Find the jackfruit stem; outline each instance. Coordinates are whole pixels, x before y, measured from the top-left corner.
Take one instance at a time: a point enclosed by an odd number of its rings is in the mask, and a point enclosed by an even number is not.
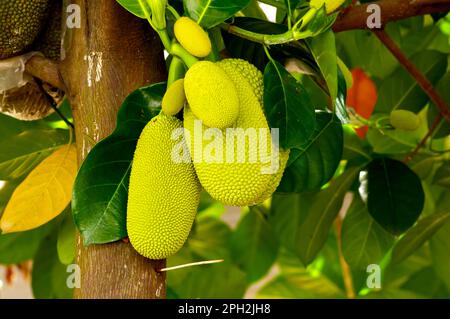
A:
[[[179,79],[183,78],[185,74],[186,71],[184,63],[181,59],[176,56],[173,56],[169,69],[169,71],[167,83],[167,87],[170,87],[171,84]]]

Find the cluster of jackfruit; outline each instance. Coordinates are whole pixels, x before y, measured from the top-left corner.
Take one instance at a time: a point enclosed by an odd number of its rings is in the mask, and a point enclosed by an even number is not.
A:
[[[176,81],[169,86],[162,100],[162,112],[149,122],[139,138],[133,161],[130,180],[127,219],[128,234],[132,245],[140,254],[151,259],[164,259],[177,252],[187,239],[198,207],[202,187],[216,200],[231,206],[246,206],[258,204],[269,198],[279,185],[289,156],[289,150],[279,149],[277,143],[273,138],[263,108],[263,76],[256,67],[244,60],[236,59],[226,59],[219,62],[200,61],[194,64],[187,72],[184,78]],[[175,25],[175,35],[180,44],[190,53],[198,57],[206,57],[211,51],[211,44],[207,34],[198,24],[187,18],[180,18]],[[214,150],[214,161],[205,152],[210,143],[206,136],[212,132],[221,147]],[[175,116],[183,114],[183,122]],[[182,136],[181,143],[173,138]],[[256,139],[251,140],[252,133],[256,134]],[[259,145],[251,145],[256,141]]]

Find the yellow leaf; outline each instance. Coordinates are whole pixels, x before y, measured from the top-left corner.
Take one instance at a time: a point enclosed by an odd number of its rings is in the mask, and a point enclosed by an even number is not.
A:
[[[60,148],[40,163],[15,190],[6,207],[0,222],[0,228],[4,233],[8,233],[24,231],[36,228],[46,223],[60,214],[67,206],[70,203],[72,195],[72,189],[77,172],[77,165],[76,148],[72,145],[68,145]]]

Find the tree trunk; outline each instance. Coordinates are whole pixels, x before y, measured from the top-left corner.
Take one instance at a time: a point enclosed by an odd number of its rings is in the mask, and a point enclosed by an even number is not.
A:
[[[68,29],[65,23],[63,60],[61,64],[61,72],[72,107],[74,119],[79,161],[80,165],[95,143],[109,135],[115,127],[117,111],[126,96],[134,90],[147,84],[164,80],[166,73],[161,44],[155,33],[148,27],[148,23],[133,16],[112,0],[72,0],[71,4],[77,4],[81,9],[81,28]],[[83,247],[81,237],[77,239],[77,262],[81,269],[81,287],[74,292],[76,298],[165,298],[165,274],[154,271],[165,266],[165,261],[152,261],[139,256],[129,244],[124,242]]]

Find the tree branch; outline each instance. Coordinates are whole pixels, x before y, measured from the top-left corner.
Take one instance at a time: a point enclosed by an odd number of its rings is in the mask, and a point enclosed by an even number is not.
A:
[[[35,55],[26,62],[25,68],[26,72],[32,76],[41,80],[61,90],[66,91],[65,86],[60,74],[58,64],[48,59],[38,55]]]
[[[417,82],[423,90],[437,107],[444,118],[448,121],[450,121],[450,109],[445,101],[434,88],[432,84],[429,81],[422,73],[404,54],[398,46],[388,34],[383,30],[379,31],[374,31],[374,33],[378,38],[386,47],[396,58],[399,62],[407,71]]]
[[[367,11],[368,6],[372,4],[378,5],[381,9],[381,14],[382,28],[389,22],[406,19],[410,17],[434,13],[445,12],[450,11],[450,0],[381,0],[373,3],[367,3],[363,5],[352,6],[346,10],[343,11],[334,25],[333,30],[338,32],[356,29],[368,29],[367,22],[367,18],[371,15]]]

